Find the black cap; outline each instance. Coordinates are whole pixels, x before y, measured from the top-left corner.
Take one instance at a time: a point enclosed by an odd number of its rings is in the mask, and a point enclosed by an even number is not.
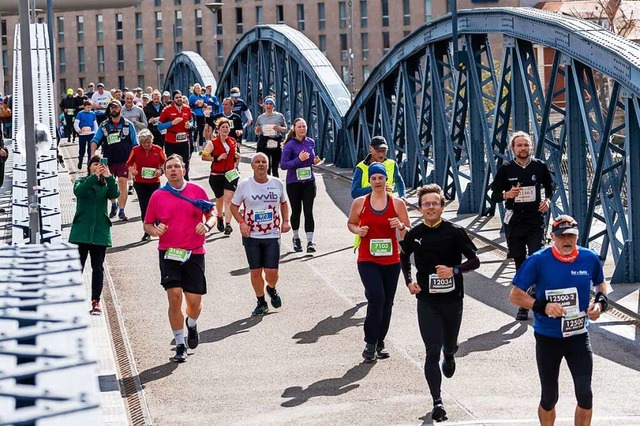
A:
[[[371,140],[370,145],[376,149],[379,148],[387,148],[388,150],[388,147],[386,139],[382,136],[374,136]]]
[[[577,221],[572,217],[568,215],[561,215],[556,218],[553,222],[552,227],[552,233],[557,236],[559,235],[568,234],[579,235],[579,231]]]
[[[182,95],[182,92],[179,90],[174,90],[172,93],[172,98],[179,94]]]

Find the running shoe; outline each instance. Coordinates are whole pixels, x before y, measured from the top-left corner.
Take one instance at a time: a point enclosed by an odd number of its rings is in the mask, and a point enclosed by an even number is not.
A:
[[[441,403],[434,406],[431,416],[433,421],[439,422],[447,420],[447,416],[443,404],[442,405]]]
[[[181,344],[176,346],[176,353],[172,360],[177,363],[181,363],[186,362],[188,357],[187,353],[187,349],[185,345]]]
[[[109,218],[113,218],[117,215],[118,211],[118,207],[116,203],[115,205],[112,205],[111,210],[109,214]]]
[[[225,226],[223,221],[222,218],[218,218],[217,221],[217,230],[220,232],[224,232],[225,230]]]
[[[389,352],[385,347],[385,346],[384,342],[381,342],[377,344],[376,348],[377,358],[384,359],[391,357]]]
[[[443,374],[445,377],[450,378],[454,375],[456,367],[455,359],[454,359],[453,355],[449,356],[445,355],[442,363],[441,366]]]
[[[362,353],[362,357],[363,357],[365,361],[363,362],[372,362],[376,360],[376,349],[374,344],[367,343]]]
[[[142,238],[141,237],[141,241],[145,242],[150,240],[151,236],[147,233],[145,232]]]
[[[224,229],[224,234],[226,235],[230,235],[233,231],[233,229],[230,224],[227,224],[225,228]]]
[[[121,221],[128,221],[128,217],[125,214],[123,210],[122,212],[120,212],[118,216]]]
[[[134,189],[132,185],[129,185],[128,188],[128,195],[133,195],[134,191]]]
[[[307,253],[315,253],[316,251],[316,247],[314,243],[310,241],[307,243],[307,247],[306,249]]]
[[[82,165],[83,165],[82,161],[79,161],[77,165],[77,167],[79,170],[82,169]]]
[[[302,252],[302,247],[300,238],[295,238],[294,236],[293,241],[293,248],[295,252]]]
[[[282,301],[276,289],[275,288],[271,291],[267,291],[270,297],[272,306],[276,309],[281,307],[282,305]]]
[[[529,319],[528,314],[528,310],[524,308],[519,308],[515,318],[519,321],[525,321]]]
[[[252,312],[252,316],[261,316],[266,314],[270,311],[266,302],[262,303],[264,304],[258,303],[256,307]]]
[[[101,309],[99,300],[92,300],[92,308],[90,312],[91,315],[101,315],[102,312]]]
[[[188,333],[187,338],[187,344],[189,348],[190,349],[196,349],[199,343],[199,334],[197,329],[197,325],[194,327],[189,327],[187,318],[185,321]]]

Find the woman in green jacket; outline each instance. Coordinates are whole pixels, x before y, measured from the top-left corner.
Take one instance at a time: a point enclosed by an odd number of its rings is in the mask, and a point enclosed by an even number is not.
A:
[[[101,156],[93,156],[89,162],[88,167],[89,176],[79,178],[75,181],[74,192],[77,199],[77,206],[69,238],[69,242],[77,244],[79,248],[81,264],[83,269],[88,255],[91,254],[92,278],[92,316],[101,314],[100,299],[103,286],[104,272],[104,262],[106,254],[106,249],[112,245],[111,234],[111,221],[108,216],[107,208],[109,199],[116,199],[120,195],[115,178],[111,174],[106,164],[101,163]]]

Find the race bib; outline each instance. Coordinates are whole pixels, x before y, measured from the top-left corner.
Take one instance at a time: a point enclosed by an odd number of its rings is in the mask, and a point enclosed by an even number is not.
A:
[[[278,148],[279,142],[275,140],[271,139],[268,139],[267,141],[266,148],[273,149],[274,149]]]
[[[387,256],[391,256],[393,253],[392,239],[388,238],[382,239],[370,239],[370,254],[377,257]]]
[[[508,225],[513,215],[513,210],[507,209],[505,209],[505,213],[503,222]]]
[[[152,179],[156,177],[156,170],[155,168],[147,167],[143,167],[141,171],[141,177],[145,179]]]
[[[224,175],[228,182],[231,182],[240,177],[240,174],[238,170],[237,169],[233,169],[231,170],[226,172]]]
[[[72,107],[71,109],[67,109],[65,110],[67,115],[74,115],[75,111]]]
[[[453,276],[446,278],[439,278],[437,274],[430,274],[429,277],[429,284],[428,282],[429,293],[435,294],[438,293],[447,293],[453,291],[455,287],[455,282]]]
[[[179,142],[183,142],[187,141],[187,133],[185,132],[178,132],[180,133],[176,133],[176,141]]]
[[[255,223],[262,224],[269,224],[273,222],[273,211],[271,210],[258,210],[253,213],[253,219]]]
[[[175,248],[169,248],[165,253],[164,259],[169,260],[178,261],[182,263],[186,262],[190,258],[191,254],[190,250],[179,249]]]
[[[121,141],[120,134],[118,133],[111,133],[107,135],[107,144],[111,144],[118,143]]]
[[[312,177],[311,168],[312,167],[302,167],[304,168],[300,168],[296,169],[296,176],[298,180],[307,180],[311,178]]]
[[[579,307],[578,292],[576,287],[571,287],[573,288],[546,290],[545,292],[545,296],[549,303],[558,303],[565,309],[568,316],[576,315],[580,312]]]
[[[561,319],[561,328],[563,337],[568,337],[574,335],[585,333],[587,332],[586,323],[587,325],[587,318],[586,313],[582,312],[576,315],[563,317]]]
[[[276,136],[277,134],[276,130],[275,129],[275,125],[271,124],[266,124],[262,126],[262,134],[265,136]]]
[[[519,194],[514,200],[514,202],[519,203],[528,202],[532,202],[536,200],[536,195],[535,186],[525,186],[520,188],[520,190]]]

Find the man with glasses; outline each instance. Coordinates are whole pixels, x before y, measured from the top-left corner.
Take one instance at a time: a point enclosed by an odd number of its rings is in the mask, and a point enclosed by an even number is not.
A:
[[[492,190],[492,201],[505,203],[505,213],[504,220],[508,251],[507,258],[514,258],[516,272],[520,269],[527,256],[534,253],[542,248],[544,241],[545,217],[550,208],[553,191],[553,184],[551,174],[546,164],[532,156],[532,142],[530,137],[526,132],[519,131],[512,134],[510,141],[510,146],[514,154],[514,159],[503,164],[498,170],[491,186]],[[520,308],[516,316],[517,320],[524,321],[528,319],[528,309]],[[545,189],[545,200],[541,198],[541,188]],[[529,292],[535,293],[535,286]]]
[[[593,367],[593,359],[588,330],[589,321],[597,320],[608,307],[607,293],[608,289],[599,257],[592,250],[577,246],[579,231],[577,222],[571,216],[563,215],[553,221],[551,235],[553,245],[530,256],[515,275],[509,299],[513,304],[534,312],[534,334],[536,342],[536,360],[542,389],[538,412],[540,424],[545,426],[554,424],[556,417],[555,406],[559,398],[558,381],[561,362],[565,358],[573,379],[577,404],[574,425],[591,425],[593,396],[591,387]],[[534,296],[525,291],[537,283]],[[597,292],[593,301],[589,300],[592,286]]]
[[[368,177],[368,169],[370,164],[375,163],[382,163],[386,170],[388,178],[387,182],[388,188],[388,192],[393,192],[395,186],[399,197],[405,199],[405,184],[399,172],[399,168],[397,164],[394,160],[387,158],[388,146],[386,140],[383,136],[375,136],[371,139],[368,156],[356,166],[353,177],[351,188],[351,195],[353,199],[369,194],[372,192]]]

